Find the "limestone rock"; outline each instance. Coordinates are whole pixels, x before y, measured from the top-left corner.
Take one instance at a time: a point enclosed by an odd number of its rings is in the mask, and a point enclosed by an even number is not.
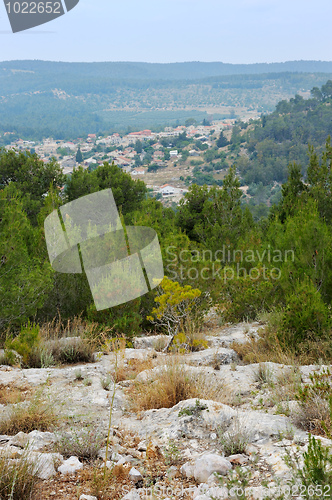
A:
[[[141,500],[141,496],[139,494],[136,489],[133,489],[123,497],[122,500]]]
[[[232,467],[229,461],[219,455],[211,453],[208,453],[203,455],[195,461],[194,466],[194,475],[196,482],[203,483],[207,481],[211,474],[215,473],[215,472],[222,475],[226,475],[227,473]]]
[[[141,474],[138,470],[133,467],[132,467],[129,472],[129,478],[133,483],[137,483],[139,481],[143,479],[143,478]]]
[[[83,468],[83,464],[81,463],[77,457],[73,456],[68,459],[69,460],[64,461],[62,465],[57,470],[63,474],[71,474],[75,473]]]
[[[210,366],[217,369],[220,365],[225,365],[230,364],[238,360],[238,357],[236,353],[233,349],[225,348],[219,347],[221,348],[212,348],[197,352],[192,353],[186,356],[186,362],[191,365],[198,366]]]

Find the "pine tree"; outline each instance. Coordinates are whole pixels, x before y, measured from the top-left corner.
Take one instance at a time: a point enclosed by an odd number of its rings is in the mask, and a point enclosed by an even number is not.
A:
[[[80,164],[83,162],[83,156],[79,145],[76,155],[76,162]]]

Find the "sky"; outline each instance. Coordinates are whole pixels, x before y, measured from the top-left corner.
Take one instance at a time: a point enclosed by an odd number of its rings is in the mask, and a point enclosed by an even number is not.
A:
[[[219,61],[229,63],[279,62],[294,60],[332,60],[332,0],[136,0],[81,0],[77,6],[63,16],[37,28],[13,34],[6,14],[5,1],[0,4],[0,60],[35,59],[73,62],[122,61],[167,62],[200,61]]]

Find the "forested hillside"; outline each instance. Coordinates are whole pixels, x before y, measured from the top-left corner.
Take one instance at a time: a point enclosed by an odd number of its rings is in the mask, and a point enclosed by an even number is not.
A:
[[[301,165],[304,174],[309,163],[308,144],[312,145],[322,151],[327,136],[332,134],[332,81],[330,80],[320,88],[314,87],[311,91],[311,98],[305,99],[298,95],[288,101],[284,100],[278,103],[274,112],[268,115],[264,115],[261,119],[250,126],[243,126],[246,130],[242,137],[238,134],[237,139],[238,147],[241,141],[244,147],[237,164],[244,183],[269,185],[275,181],[280,182],[285,182],[287,175],[287,167],[289,163],[295,161]]]
[[[277,103],[298,93],[305,95],[315,86],[321,86],[332,74],[332,64],[320,62],[301,62],[259,65],[225,65],[221,63],[187,63],[165,64],[129,63],[61,63],[38,61],[14,61],[0,63],[0,131],[14,131],[23,138],[34,139],[51,136],[57,139],[68,139],[91,133],[102,133],[112,131],[124,131],[142,128],[156,128],[185,122],[190,116],[200,121],[212,114],[215,119],[234,117],[250,111],[256,114],[273,111]]]

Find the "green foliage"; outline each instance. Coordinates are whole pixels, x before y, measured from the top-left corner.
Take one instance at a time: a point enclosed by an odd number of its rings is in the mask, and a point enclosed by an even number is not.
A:
[[[108,327],[116,334],[123,334],[127,337],[131,337],[139,333],[141,323],[143,319],[142,315],[140,314],[141,304],[141,298],[137,298],[127,303],[119,305],[107,310],[100,311],[96,311],[95,305],[91,304],[87,309],[87,318],[91,321],[100,323]]]
[[[132,180],[131,176],[125,173],[113,163],[112,165],[104,162],[104,165],[91,172],[80,167],[74,170],[70,179],[67,181],[66,190],[67,201],[72,201],[82,196],[102,190],[112,188],[115,202],[118,208],[124,215],[139,208],[146,195],[147,191],[146,185],[140,180]]]
[[[57,189],[63,186],[65,178],[58,164],[52,159],[46,164],[35,154],[28,152],[19,152],[12,150],[6,150],[0,149],[0,189],[5,187],[14,182],[16,188],[22,193],[22,199],[23,207],[30,220],[36,225],[37,216],[43,204],[45,192],[47,193],[51,184]]]
[[[80,148],[79,146],[76,154],[76,158],[75,158],[77,163],[79,163],[79,164],[83,162],[83,156]]]
[[[22,326],[19,335],[14,338],[10,337],[6,339],[5,344],[5,348],[9,350],[13,350],[22,356],[22,360],[25,365],[29,365],[30,358],[33,351],[35,349],[39,346],[41,340],[40,333],[40,329],[38,325],[32,324],[29,321],[26,326]]]
[[[298,95],[288,101],[280,101],[275,111],[269,115],[264,116],[256,124],[253,131],[249,133],[249,138],[246,145],[249,153],[249,162],[245,163],[238,162],[238,166],[246,184],[254,183],[261,181],[265,186],[273,181],[282,182],[286,180],[287,172],[287,166],[294,161],[301,165],[304,171],[309,164],[307,150],[308,142],[316,147],[323,148],[327,134],[332,134],[331,121],[332,109],[328,102],[331,98],[328,93],[331,85],[328,81],[323,101],[314,91],[314,98],[306,99]]]
[[[313,283],[309,280],[296,283],[294,293],[286,297],[286,306],[283,315],[282,324],[282,328],[278,335],[281,342],[296,349],[297,344],[306,340],[310,334],[314,333],[316,338],[322,337],[325,332],[329,329],[331,323],[329,310]]]
[[[303,470],[299,470],[299,475],[304,485],[310,487],[310,485],[317,485],[322,486],[327,485],[331,485],[332,477],[331,467],[332,463],[332,457],[329,448],[323,445],[320,441],[310,434],[309,435],[309,441],[308,450],[303,454],[304,462]],[[321,498],[321,496],[314,496],[311,498]]]
[[[246,320],[254,320],[261,310],[271,310],[280,301],[280,293],[278,281],[272,278],[268,270],[264,271],[263,267],[256,267],[251,274],[237,275],[235,268],[230,268],[226,275],[231,279],[226,279],[222,287],[218,309],[223,321],[233,323]]]
[[[49,263],[45,262],[40,250],[42,243],[42,236],[39,230],[32,227],[24,211],[22,202],[13,183],[0,192],[0,330],[10,325],[19,324],[26,321],[32,315],[36,313],[37,309],[43,305],[47,293],[51,286],[52,269]]]
[[[178,416],[180,417],[185,415],[189,416],[193,415],[194,416],[199,416],[202,411],[208,409],[208,406],[203,403],[198,399],[197,399],[194,406],[189,406],[179,411]]]
[[[190,323],[194,323],[198,328],[201,322],[204,312],[204,305],[202,304],[201,291],[197,289],[193,289],[190,285],[181,286],[178,282],[174,282],[165,276],[160,286],[159,293],[154,299],[158,306],[153,308],[147,319],[157,325],[166,330],[166,332],[174,338],[180,330],[186,332],[186,328],[188,329]]]

